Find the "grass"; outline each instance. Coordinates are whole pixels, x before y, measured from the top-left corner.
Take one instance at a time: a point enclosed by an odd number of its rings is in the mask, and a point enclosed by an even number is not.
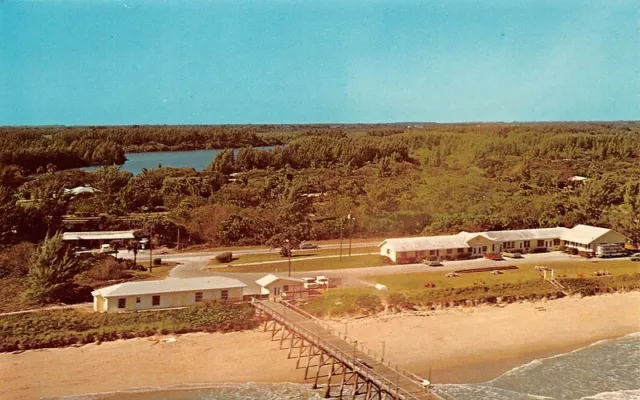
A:
[[[541,280],[541,273],[535,269],[535,263],[519,264],[517,270],[506,270],[500,275],[493,275],[488,272],[466,273],[460,273],[458,277],[450,278],[445,277],[447,271],[439,271],[435,268],[427,272],[404,274],[369,276],[362,278],[372,283],[380,283],[385,285],[391,290],[417,290],[424,289],[425,282],[433,282],[436,288],[459,288],[472,286],[480,284],[489,286],[500,284],[518,284]],[[605,269],[615,275],[619,275],[640,273],[640,263],[627,260],[605,261],[561,261],[544,263],[544,265],[554,269],[557,278],[568,277],[594,277],[593,272]]]
[[[232,265],[271,261],[279,261],[288,262],[287,258],[280,255],[278,249],[274,249],[273,253],[265,254],[250,254],[234,255],[233,262],[223,264],[226,265]],[[339,255],[340,253],[340,249],[313,249],[309,250],[294,250],[291,259],[296,262],[301,259],[312,257],[317,257]],[[367,247],[365,248],[352,248],[352,254],[371,253],[378,254],[378,247]],[[214,258],[207,264],[211,266],[220,266],[221,264]],[[348,248],[343,248],[342,252],[343,256],[347,256],[348,252]]]
[[[371,288],[349,288],[327,291],[320,297],[309,301],[303,307],[309,312],[317,316],[370,314],[378,312],[383,309],[398,311],[420,307],[439,307],[501,303],[508,303],[524,299],[535,300],[546,298],[551,299],[563,297],[564,294],[542,279],[539,271],[535,270],[535,263],[519,265],[518,270],[506,270],[500,275],[493,275],[489,272],[463,273],[454,278],[445,278],[446,271],[433,270],[417,273],[370,276],[363,278],[371,283],[383,283],[390,290],[382,292]],[[616,291],[640,290],[640,263],[627,260],[605,261],[561,261],[544,264],[554,270],[558,279],[570,292],[587,296]],[[613,275],[595,278],[593,272],[606,269]]]
[[[136,271],[135,275],[140,278],[141,277],[145,280],[156,280],[163,279],[167,277],[171,269],[178,264],[175,262],[165,262],[164,260],[160,266],[154,265],[151,272],[148,270],[149,266],[149,262],[148,261],[144,262],[137,262],[137,264],[146,267],[147,271]]]
[[[159,334],[174,334],[200,331],[209,332],[228,332],[255,328],[258,322],[254,317],[254,311],[250,305],[234,303],[205,303],[201,305],[182,309],[148,312],[111,314],[86,312],[78,310],[60,310],[4,316],[0,316],[0,352],[42,348],[60,347],[72,345],[148,336]]]
[[[291,268],[293,272],[301,271],[333,270],[351,268],[360,268],[384,265],[379,255],[366,255],[360,256],[343,257],[342,262],[337,258],[315,259],[304,259],[291,262]],[[282,262],[261,264],[245,266],[231,266],[224,268],[224,272],[262,272],[269,273],[282,272],[288,270],[288,262],[285,258]]]
[[[268,249],[268,247],[262,246],[232,246],[226,247],[222,246],[216,247],[210,247],[203,245],[199,245],[188,248],[183,248],[180,252],[173,249],[169,250],[166,254],[170,254],[184,252],[216,252],[244,250]],[[375,242],[376,244],[381,242],[387,237],[376,237],[372,238],[352,238],[352,244]],[[330,240],[308,241],[308,242],[320,245],[336,244],[340,244],[340,239],[332,239]],[[348,246],[348,237],[342,240],[344,247]]]

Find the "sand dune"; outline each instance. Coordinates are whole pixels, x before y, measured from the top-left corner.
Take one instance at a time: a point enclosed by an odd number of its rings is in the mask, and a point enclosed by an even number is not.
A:
[[[381,351],[381,342],[385,340],[386,358],[425,376],[431,366],[434,382],[467,382],[491,379],[516,366],[534,359],[576,349],[598,340],[617,337],[640,330],[640,292],[583,298],[568,298],[546,302],[513,304],[501,308],[488,306],[464,309],[445,310],[419,315],[398,315],[331,322],[338,327],[348,324],[348,333],[374,350]],[[304,371],[295,369],[295,360],[287,360],[287,352],[278,349],[278,343],[270,341],[270,334],[258,330],[229,334],[191,334],[179,336],[175,344],[141,338],[70,348],[29,351],[19,354],[0,354],[0,399],[24,399],[101,392],[144,387],[161,387],[188,383],[302,382]]]

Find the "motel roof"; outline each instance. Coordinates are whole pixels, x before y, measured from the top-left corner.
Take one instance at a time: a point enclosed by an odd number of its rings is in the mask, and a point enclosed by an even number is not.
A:
[[[157,294],[179,292],[221,289],[242,288],[248,286],[237,279],[215,276],[213,277],[187,278],[182,279],[178,278],[169,278],[162,280],[132,282],[128,282],[110,286],[99,289],[92,292],[92,296],[113,297],[134,296],[134,295]]]
[[[397,251],[418,251],[426,249],[434,249],[468,248],[467,240],[470,239],[472,234],[465,232],[455,235],[432,236],[426,237],[394,238],[385,240],[378,246],[380,247],[386,244]],[[474,237],[478,235],[475,233]]]
[[[298,278],[288,277],[282,277],[271,274],[269,274],[257,280],[256,279],[256,283],[262,287],[265,287],[274,282],[278,280],[282,280],[298,282],[303,282],[303,280]]]
[[[128,231],[104,231],[82,232],[63,232],[63,241],[82,240],[110,240],[131,239],[135,239],[134,230],[130,230]]]
[[[589,244],[606,234],[612,231],[611,229],[604,228],[587,225],[580,224],[569,230],[561,237],[562,240],[584,244]]]
[[[545,228],[533,229],[515,230],[493,231],[483,232],[485,233],[479,233],[490,240],[499,242],[510,241],[544,239],[551,239],[560,238],[570,230],[564,227],[555,227],[553,228]]]

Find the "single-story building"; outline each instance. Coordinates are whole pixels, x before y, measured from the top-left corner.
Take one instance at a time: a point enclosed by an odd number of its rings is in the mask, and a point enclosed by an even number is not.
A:
[[[82,245],[88,248],[98,248],[100,245],[109,243],[114,240],[136,240],[135,230],[127,230],[125,231],[100,231],[78,232],[64,232],[63,235],[62,240],[68,242],[75,242],[76,247]]]
[[[204,301],[234,301],[243,299],[243,290],[247,285],[236,279],[224,277],[201,277],[197,278],[168,278],[163,280],[132,282],[118,284],[98,289],[92,292],[94,299],[94,312],[114,312],[170,308],[194,305]]]
[[[277,276],[272,274],[269,274],[257,280],[256,283],[261,287],[261,295],[266,295],[272,300],[278,300],[282,299],[291,300],[299,300],[308,298],[309,294],[309,290],[304,287],[304,281],[298,278]]]
[[[422,261],[424,259],[432,258],[441,259],[450,257],[454,259],[463,255],[467,257],[479,257],[499,253],[503,251],[517,251],[528,252],[534,249],[543,249],[547,251],[559,250],[568,240],[572,243],[576,243],[586,237],[581,233],[586,225],[579,225],[572,229],[561,227],[517,230],[478,232],[461,232],[456,235],[448,235],[425,237],[402,238],[386,239],[379,245],[380,255],[388,257],[393,262],[402,264]],[[624,243],[623,236],[613,232],[596,243]],[[612,231],[602,228],[590,227],[600,231],[598,237]],[[597,234],[590,230],[591,234],[586,236],[590,238]],[[581,239],[575,239],[576,234]],[[577,233],[571,234],[575,229]],[[572,237],[576,240],[567,239]]]
[[[574,248],[581,252],[590,253],[597,256],[597,246],[602,244],[611,245],[618,245],[623,249],[628,238],[610,229],[597,227],[588,225],[577,225],[572,229],[567,231],[561,238],[567,248]]]

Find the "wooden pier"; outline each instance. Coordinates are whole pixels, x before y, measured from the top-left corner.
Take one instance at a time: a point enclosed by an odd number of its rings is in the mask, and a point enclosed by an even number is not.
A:
[[[287,303],[253,299],[252,304],[266,319],[264,330],[271,333],[271,340],[280,342],[280,348],[288,351],[288,357],[297,359],[296,368],[305,368],[305,380],[313,379],[313,389],[324,389],[324,397],[328,398],[416,400],[434,400],[442,399],[431,390],[427,381],[410,372],[393,365],[360,346],[357,341],[338,334],[304,311]]]

